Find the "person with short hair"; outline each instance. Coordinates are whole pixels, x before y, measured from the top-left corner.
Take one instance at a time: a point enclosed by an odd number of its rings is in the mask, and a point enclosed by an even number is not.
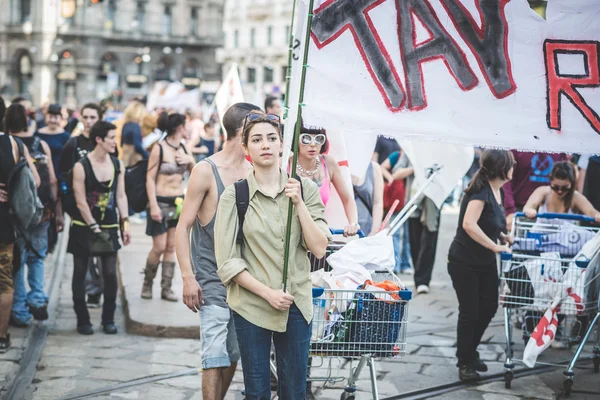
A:
[[[324,257],[331,236],[324,215],[324,206],[317,187],[311,180],[300,178],[301,182],[289,176],[280,166],[283,143],[278,116],[254,111],[247,116],[242,135],[244,150],[253,161],[253,171],[248,177],[249,201],[242,229],[242,243],[238,244],[239,219],[236,203],[236,189],[233,185],[226,188],[219,204],[215,227],[215,246],[219,277],[227,289],[227,301],[233,312],[241,356],[244,379],[245,395],[248,400],[269,399],[271,395],[270,372],[270,350],[273,342],[277,361],[278,397],[282,399],[301,400],[306,398],[306,380],[312,323],[312,285],[309,278],[310,266],[308,251],[318,258]],[[284,252],[287,215],[290,199],[294,205],[291,231],[287,292],[280,289],[284,278],[282,258]]]
[[[275,96],[270,95],[266,97],[264,107],[265,105],[265,111],[267,114],[271,114],[279,116],[283,115],[282,114],[282,103],[280,98]]]
[[[223,126],[227,134],[227,146],[221,151],[196,164],[191,174],[176,232],[176,250],[183,280],[183,300],[187,307],[194,312],[199,312],[202,367],[202,398],[206,400],[223,400],[233,378],[240,355],[232,315],[226,300],[226,290],[217,273],[217,264],[215,256],[215,234],[214,230],[217,208],[222,194],[226,187],[248,176],[252,169],[251,164],[246,160],[242,146],[241,133],[245,117],[252,111],[261,109],[257,106],[247,103],[235,103],[223,115]]]
[[[63,120],[62,111],[62,106],[58,104],[51,104],[48,108],[45,118],[46,126],[40,129],[34,134],[47,143],[51,150],[52,156],[52,161],[54,169],[57,173],[57,178],[62,179],[62,173],[60,172],[59,163],[61,153],[63,149],[70,137],[70,133],[65,130],[61,125]]]
[[[62,208],[70,215],[77,212],[75,203],[71,204],[65,204],[65,196],[73,191],[70,174],[76,163],[90,153],[94,149],[95,144],[90,137],[91,128],[99,121],[103,118],[103,109],[98,103],[87,103],[81,109],[81,117],[83,125],[83,130],[81,134],[76,136],[72,136],[67,142],[64,147],[59,160],[59,170],[63,177],[60,183]],[[100,270],[101,268],[99,257],[90,257],[86,282],[87,304],[89,308],[97,308],[101,307],[101,298],[103,290]],[[116,152],[111,155],[117,156]]]
[[[203,129],[204,133],[203,137],[199,136],[197,142],[191,142],[195,144],[192,149],[192,152],[195,156],[196,161],[198,162],[204,159],[213,155],[218,147],[216,142],[217,137],[215,131],[215,123],[212,121],[210,121],[205,124]]]
[[[448,269],[459,303],[459,310],[457,330],[457,355],[460,380],[468,381],[479,379],[479,372],[487,372],[487,366],[480,358],[477,348],[485,331],[496,312],[498,305],[498,272],[496,262],[496,254],[511,251],[508,245],[513,241],[506,231],[506,222],[503,204],[504,200],[503,186],[512,178],[515,162],[511,152],[502,150],[485,150],[480,157],[480,167],[469,184],[462,199],[457,230],[448,255]]]
[[[52,228],[61,232],[64,224],[60,203],[57,201],[58,195],[57,181],[51,159],[51,152],[48,145],[29,131],[27,125],[27,116],[25,108],[16,102],[7,109],[5,120],[7,130],[11,135],[20,139],[26,147],[40,177],[40,186],[38,190],[38,196],[44,207],[44,213],[41,221],[37,226],[17,232],[15,246],[19,246],[21,265],[14,277],[14,297],[11,316],[11,324],[18,327],[27,327],[33,317],[36,320],[48,320],[47,308],[48,298],[44,290],[44,264],[48,250],[48,242],[50,222],[56,214],[57,223]],[[28,293],[25,284],[25,264],[28,270],[27,281],[30,289]]]
[[[94,149],[77,163],[73,169],[73,187],[78,208],[72,219],[67,250],[74,258],[74,267],[72,285],[74,308],[77,318],[77,332],[83,335],[90,335],[94,333],[85,299],[85,280],[90,257],[95,255],[101,259],[104,288],[104,299],[101,323],[105,334],[117,334],[117,329],[114,322],[117,291],[117,253],[120,248],[119,239],[119,230],[123,245],[128,245],[130,241],[127,200],[124,184],[124,167],[118,159],[111,155],[116,149],[116,127],[109,122],[99,121],[90,129],[90,138],[95,144]]]

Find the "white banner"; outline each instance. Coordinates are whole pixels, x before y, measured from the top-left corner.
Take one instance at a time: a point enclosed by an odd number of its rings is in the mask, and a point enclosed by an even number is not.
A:
[[[548,2],[547,21],[530,9],[526,0],[331,0],[317,2],[312,26],[303,114],[305,123],[343,132],[346,142],[365,140],[379,133],[398,137],[460,144],[554,152],[600,153],[600,74],[599,70],[600,26],[596,18],[600,13],[600,0],[552,0]],[[300,86],[295,75],[292,86]]]

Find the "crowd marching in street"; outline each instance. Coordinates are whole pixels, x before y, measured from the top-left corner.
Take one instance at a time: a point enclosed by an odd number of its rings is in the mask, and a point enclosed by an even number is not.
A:
[[[153,284],[160,272],[160,299],[171,302],[181,301],[200,317],[203,399],[224,399],[239,361],[242,365],[246,399],[271,399],[271,351],[273,343],[277,362],[277,391],[280,399],[297,400],[311,398],[309,353],[313,310],[309,252],[316,258],[324,257],[332,236],[324,213],[333,191],[339,195],[347,222],[343,236],[376,235],[393,203],[399,201],[394,217],[415,193],[413,163],[394,138],[380,135],[365,176],[352,176],[353,187],[349,186],[336,159],[330,154],[327,127],[300,126],[296,171],[289,160],[283,160],[282,105],[278,97],[267,97],[263,108],[247,103],[234,103],[220,119],[215,114],[204,122],[198,111],[148,110],[143,98],[132,100],[119,120],[107,121],[102,106],[90,102],[70,116],[59,103],[36,108],[20,97],[12,100],[9,106],[0,98],[0,218],[0,353],[11,349],[9,325],[20,327],[48,319],[48,297],[44,290],[44,260],[55,248],[60,231],[68,236],[67,252],[73,255],[72,301],[79,335],[96,333],[88,309],[102,307],[100,326],[105,334],[117,334],[116,315],[118,251],[137,239],[130,234],[130,224],[146,220],[146,234],[153,239],[145,261],[141,297],[151,300]],[[447,203],[459,207],[459,223],[448,256],[448,269],[459,303],[457,334],[457,366],[461,380],[475,380],[488,369],[476,350],[499,305],[496,253],[511,252],[511,226],[515,212],[523,211],[530,219],[543,212],[585,214],[600,223],[599,156],[535,153],[476,148],[473,165]],[[396,274],[414,275],[416,294],[426,296],[430,291],[442,211],[429,197],[421,196],[407,223],[393,235]],[[294,206],[287,291],[282,290],[286,219],[290,199]],[[183,294],[172,291],[173,278],[179,269],[184,282]]]

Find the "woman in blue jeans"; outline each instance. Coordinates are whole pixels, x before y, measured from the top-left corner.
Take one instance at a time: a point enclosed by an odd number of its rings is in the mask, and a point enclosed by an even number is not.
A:
[[[233,312],[241,356],[247,400],[267,400],[271,398],[270,381],[270,344],[274,342],[278,371],[278,397],[287,400],[304,400],[306,396],[306,378],[312,322],[312,288],[308,250],[319,258],[323,257],[331,237],[323,215],[324,209],[317,186],[304,178],[301,183],[287,175],[280,167],[282,140],[278,116],[253,111],[246,117],[242,134],[243,148],[253,161],[254,169],[247,179],[225,189],[219,203],[215,227],[215,250],[219,276],[227,289],[227,301]],[[289,252],[289,265],[286,292],[282,291],[285,237],[289,199],[294,203]],[[236,190],[239,199],[247,203],[247,212],[239,213],[236,201]],[[242,232],[238,235],[241,214],[243,214]]]

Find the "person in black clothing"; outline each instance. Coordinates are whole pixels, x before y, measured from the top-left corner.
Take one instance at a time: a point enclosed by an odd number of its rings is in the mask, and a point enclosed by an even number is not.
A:
[[[485,150],[481,156],[480,166],[466,190],[462,201],[457,232],[449,250],[448,261],[448,268],[459,303],[459,313],[457,331],[457,354],[460,380],[472,380],[480,378],[477,371],[483,372],[487,371],[487,367],[480,358],[476,349],[498,306],[498,274],[496,262],[496,253],[511,252],[508,246],[513,240],[506,233],[506,222],[503,204],[504,197],[502,186],[512,178],[514,158],[511,152],[499,150]]]
[[[84,129],[81,135],[70,138],[64,147],[59,160],[59,169],[63,176],[63,180],[60,184],[62,194],[64,199],[72,199],[69,205],[67,200],[64,208],[67,213],[71,215],[77,212],[73,197],[66,196],[68,192],[72,193],[72,182],[68,181],[69,174],[77,162],[83,158],[94,149],[95,144],[90,138],[90,133],[91,129],[103,116],[103,110],[100,105],[93,103],[88,103],[83,106],[81,113]],[[96,257],[90,257],[86,282],[86,292],[88,296],[87,304],[89,308],[99,308],[101,305],[102,285],[100,260]],[[116,150],[113,156],[117,156]]]
[[[74,268],[72,285],[74,308],[77,318],[77,330],[80,334],[89,335],[94,333],[85,299],[85,279],[90,256],[99,256],[102,261],[102,272],[104,280],[104,300],[102,316],[103,331],[107,334],[117,334],[117,329],[114,323],[114,315],[116,307],[117,285],[117,274],[116,270],[117,252],[120,247],[118,237],[119,227],[123,244],[128,245],[130,241],[127,200],[124,184],[124,168],[119,160],[111,155],[116,149],[116,126],[104,121],[100,121],[91,128],[90,137],[96,144],[93,151],[77,163],[73,169],[73,184],[78,212],[74,214],[70,231],[67,251],[74,256]]]
[[[398,143],[394,138],[382,135],[379,135],[376,144],[372,160],[376,162],[381,165],[391,154],[397,151],[400,151],[400,147]]]

